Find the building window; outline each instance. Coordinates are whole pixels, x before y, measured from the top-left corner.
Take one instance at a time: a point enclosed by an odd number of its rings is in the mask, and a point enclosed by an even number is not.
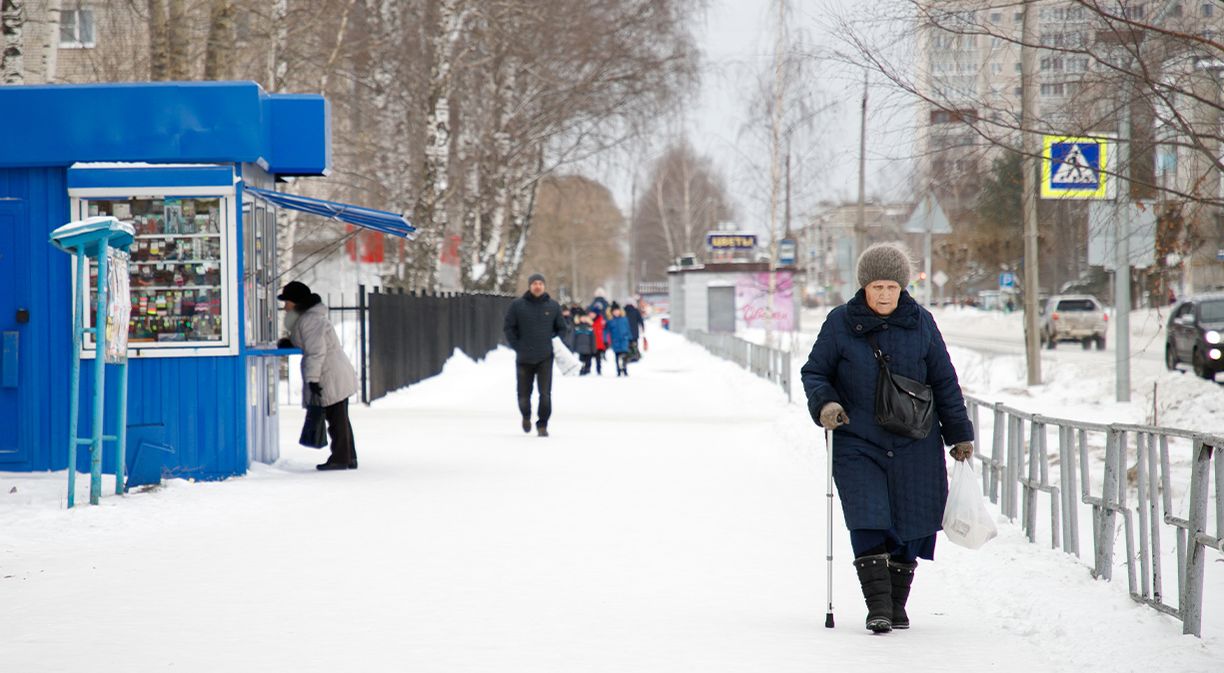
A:
[[[1002,12],[996,12],[998,11],[990,13],[990,18],[991,22],[997,24],[1002,23],[1002,19],[1003,15]]]
[[[1214,5],[1210,3],[1203,3],[1201,7],[1201,13],[1203,17],[1212,17],[1214,13]]]
[[[79,8],[74,10],[60,10],[60,47],[65,48],[95,47],[94,13],[92,9]]]

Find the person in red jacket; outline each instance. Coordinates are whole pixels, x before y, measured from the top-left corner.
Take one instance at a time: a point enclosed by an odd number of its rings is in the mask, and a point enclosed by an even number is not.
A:
[[[594,359],[596,371],[598,375],[602,375],[602,364],[607,347],[604,340],[604,332],[606,325],[605,317],[602,313],[596,312],[594,316],[593,328],[596,351]]]

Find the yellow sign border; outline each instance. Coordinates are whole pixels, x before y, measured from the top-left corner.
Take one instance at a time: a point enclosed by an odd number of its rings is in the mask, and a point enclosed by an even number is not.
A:
[[[1109,139],[1097,137],[1051,136],[1043,136],[1043,144],[1041,158],[1041,174],[1040,197],[1044,199],[1095,199],[1102,200],[1108,198],[1110,176],[1107,172],[1109,144]],[[1099,146],[1100,174],[1097,189],[1052,189],[1052,145],[1065,143],[1086,144],[1094,144]]]

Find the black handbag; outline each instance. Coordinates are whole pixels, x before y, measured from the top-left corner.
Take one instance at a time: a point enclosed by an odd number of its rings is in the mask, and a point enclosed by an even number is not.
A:
[[[307,447],[319,449],[325,448],[329,444],[326,429],[325,407],[312,405],[306,407],[306,416],[299,440],[300,444]]]
[[[886,358],[879,347],[874,334],[868,334],[867,338],[879,366],[875,397],[875,421],[888,432],[914,439],[922,439],[928,436],[932,427],[934,409],[932,388],[926,384],[904,376],[893,374],[888,367]]]

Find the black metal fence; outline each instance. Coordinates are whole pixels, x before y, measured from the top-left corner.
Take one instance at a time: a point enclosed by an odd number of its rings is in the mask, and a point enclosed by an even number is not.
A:
[[[360,363],[364,403],[378,399],[393,391],[441,373],[444,364],[457,348],[473,359],[482,358],[502,343],[504,316],[513,297],[505,295],[444,293],[439,294],[365,291],[364,287],[359,290],[358,307],[366,319],[362,321]]]

